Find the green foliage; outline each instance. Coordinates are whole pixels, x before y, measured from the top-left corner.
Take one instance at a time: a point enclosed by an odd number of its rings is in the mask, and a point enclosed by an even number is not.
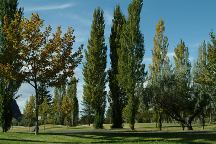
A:
[[[215,87],[216,83],[216,36],[212,31],[210,34],[210,42],[201,44],[198,58],[192,69],[191,63],[189,59],[189,49],[182,39],[175,48],[174,65],[172,66],[168,57],[168,38],[164,35],[165,31],[165,25],[163,20],[159,21],[156,26],[156,33],[153,40],[154,44],[152,55],[152,63],[150,66],[150,75],[145,83],[145,66],[143,63],[145,50],[144,47],[144,38],[140,30],[140,16],[143,4],[143,0],[132,0],[128,8],[128,18],[123,15],[119,6],[115,7],[114,14],[109,41],[110,45],[110,53],[111,67],[108,72],[109,87],[110,89],[109,98],[110,106],[106,114],[106,119],[104,118],[106,103],[106,90],[107,74],[106,70],[107,56],[107,50],[104,33],[105,29],[105,24],[103,11],[99,8],[95,9],[91,29],[90,36],[85,54],[86,58],[83,71],[84,79],[83,108],[82,112],[81,123],[93,124],[94,128],[103,128],[104,120],[108,123],[112,120],[112,128],[122,128],[124,120],[129,123],[129,127],[134,131],[135,120],[142,122],[149,122],[156,121],[156,125],[162,130],[162,121],[178,121],[184,130],[185,127],[192,131],[192,124],[196,119],[200,119],[204,128],[207,113],[209,116],[210,122],[215,109],[216,91]],[[36,121],[35,133],[37,134],[39,129],[38,116],[41,116],[44,127],[47,122],[49,117],[52,117],[54,123],[57,124],[76,126],[79,120],[79,104],[77,96],[77,84],[78,80],[74,77],[74,70],[80,63],[82,59],[82,45],[74,52],[73,45],[75,41],[74,31],[70,26],[64,34],[59,26],[53,34],[51,26],[45,26],[43,21],[38,14],[34,14],[29,18],[24,18],[21,7],[18,10],[18,4],[17,0],[2,0],[0,3],[0,123],[4,133],[10,129],[12,121],[12,104],[14,97],[20,86],[24,82],[29,83],[35,90],[35,97],[31,96],[24,109],[24,119],[29,126],[33,125]],[[53,102],[47,87],[55,87],[54,97]],[[72,78],[70,83],[68,83],[69,78]]]
[[[20,8],[18,8],[18,0],[4,0],[0,2],[0,21],[3,22],[4,17],[7,16],[10,20],[10,21],[14,19],[14,14],[17,12],[21,13],[20,14],[22,13],[22,9]]]
[[[70,26],[66,33],[62,35],[61,27],[57,27],[56,31],[51,38],[51,26],[47,26],[43,31],[43,22],[37,14],[32,14],[31,18],[23,20],[22,24],[23,28],[22,38],[25,43],[23,43],[24,53],[26,57],[24,60],[25,68],[23,71],[25,77],[25,81],[29,83],[35,89],[36,97],[36,119],[37,119],[38,115],[39,96],[40,96],[39,90],[40,82],[46,86],[59,86],[67,81],[67,78],[73,76],[74,70],[78,65],[81,61],[82,57],[81,49],[82,51],[82,46],[78,48],[78,50],[74,52],[72,48],[74,41],[75,43],[75,38],[73,35],[73,30]],[[36,129],[35,134],[39,133],[38,132],[38,119],[36,121]],[[31,47],[28,46],[31,45]]]
[[[197,107],[200,107],[201,111],[200,109],[199,117],[203,120],[201,120],[204,128],[205,122],[205,116],[208,114],[212,115],[211,114],[213,113],[214,109],[213,109],[215,101],[215,94],[216,90],[214,86],[206,84],[206,77],[209,69],[208,68],[208,55],[206,42],[205,41],[200,45],[199,49],[199,53],[198,58],[193,68],[193,81],[194,81],[193,85],[193,89],[197,94],[197,98],[198,100],[196,104]],[[209,119],[210,123],[212,120],[212,119],[210,116]]]
[[[72,107],[72,101],[70,97],[66,95],[66,96],[63,97],[61,108],[62,114],[63,114],[64,124],[69,125],[70,125],[71,121]]]
[[[48,87],[42,83],[40,83],[39,86],[38,90],[39,96],[39,105],[43,103],[45,101],[49,104],[51,104],[52,99],[52,95],[50,93],[47,89],[48,89]]]
[[[108,124],[112,124],[112,108],[109,106],[106,112],[105,117],[105,123]],[[113,126],[110,127],[113,128]]]
[[[4,1],[0,1],[0,123],[3,131],[6,132],[10,129],[12,120],[12,104],[14,96],[21,84],[22,80],[23,79],[19,77],[19,74],[21,69],[18,53],[22,50],[15,47],[17,46],[12,45],[11,40],[18,42],[16,43],[18,46],[21,40],[20,37],[20,22],[22,15],[22,10],[17,8],[18,4],[17,0],[2,0]]]
[[[141,62],[143,62],[144,52],[144,40],[143,36],[140,31],[140,15],[143,3],[143,1],[141,0],[133,0],[129,6],[128,9],[128,18],[126,22],[123,26],[123,27],[120,40],[121,44],[121,46],[118,51],[118,57],[119,55],[118,64],[118,73],[117,77],[121,88],[125,93],[128,99],[126,108],[128,113],[129,114],[127,114],[131,129],[133,130],[134,128],[135,121],[135,117],[137,110],[138,94],[137,96],[138,91],[138,87],[143,85],[144,79],[144,75],[145,77],[144,71],[145,65]]]
[[[34,96],[30,96],[29,101],[27,101],[24,109],[23,115],[26,122],[29,127],[33,125],[35,118],[35,97]]]
[[[54,92],[53,107],[53,116],[54,124],[59,124],[63,125],[64,123],[64,119],[61,107],[62,105],[63,97],[66,96],[66,86],[64,85],[59,86],[61,87],[55,87]]]
[[[194,66],[194,77],[192,77],[191,70],[191,64],[190,64],[188,48],[185,45],[183,41],[181,41],[177,46],[175,50],[175,58],[174,56],[176,66],[175,69],[174,73],[175,77],[175,84],[174,84],[176,88],[172,91],[174,91],[175,99],[175,104],[176,108],[172,110],[176,112],[171,114],[172,118],[179,121],[184,129],[185,125],[189,130],[192,130],[192,120],[193,122],[196,117],[198,117],[203,114],[205,108],[209,103],[210,98],[207,91],[206,86],[197,84],[196,80],[199,76],[198,72],[199,73],[203,70],[202,65],[206,65],[206,48],[205,43],[203,44],[201,49],[200,50],[199,58],[197,62],[197,66]],[[200,69],[201,71],[198,70]]]
[[[175,96],[178,101],[179,105],[181,102],[181,105],[182,111],[186,111],[187,108],[185,107],[189,106],[192,101],[188,100],[191,98],[190,90],[191,80],[191,75],[190,73],[191,69],[191,65],[189,59],[189,54],[188,49],[185,45],[185,43],[181,40],[180,42],[175,49],[175,54],[174,58],[175,62],[175,67],[174,71],[175,79],[175,84],[177,88],[176,88],[175,92]]]
[[[74,77],[73,77],[70,84],[68,85],[67,90],[67,95],[71,100],[71,109],[72,107],[71,116],[71,120],[70,124],[71,123],[70,125],[72,126],[76,126],[78,124],[79,118],[79,103],[77,97],[77,84],[78,80]]]
[[[160,71],[152,78],[157,78],[152,82],[151,86],[153,86],[153,93],[156,105],[155,105],[158,110],[158,115],[159,120],[161,120],[160,116],[163,116],[162,112],[163,113],[167,114],[173,119],[179,122],[184,130],[184,126],[188,128],[188,130],[192,130],[192,121],[194,121],[196,117],[203,115],[204,109],[209,103],[209,96],[207,91],[206,86],[195,83],[197,78],[198,78],[201,71],[203,70],[202,65],[206,65],[206,51],[201,52],[199,58],[195,71],[194,69],[195,76],[192,80],[191,69],[191,64],[190,64],[188,48],[186,47],[184,41],[183,43],[182,39],[175,49],[175,54],[174,58],[175,62],[175,67],[173,71],[170,66],[167,58],[166,62],[161,67],[157,67]],[[161,66],[159,62],[157,66]],[[159,56],[158,59],[159,61]],[[160,122],[159,125],[160,127]]]
[[[39,114],[41,117],[42,122],[44,125],[44,130],[45,128],[45,124],[47,123],[48,115],[50,112],[50,107],[47,100],[47,97],[44,97],[43,102],[40,104],[39,109],[39,113],[41,114]]]
[[[152,63],[150,66],[150,80],[148,86],[150,90],[153,97],[152,99],[153,99],[154,108],[156,112],[158,115],[158,120],[156,120],[159,125],[160,131],[162,127],[162,117],[163,110],[161,105],[167,93],[167,91],[165,90],[170,89],[166,86],[169,86],[171,81],[170,82],[171,74],[170,76],[171,71],[169,63],[169,58],[167,57],[168,45],[168,39],[165,35],[164,37],[165,27],[165,25],[163,20],[161,20],[157,23],[156,28],[156,33],[154,39],[154,45],[152,53]]]
[[[84,76],[84,94],[83,99],[85,106],[91,107],[90,109],[94,111],[94,127],[97,128],[103,128],[104,115],[106,102],[106,93],[105,89],[106,79],[106,71],[105,73],[106,66],[106,62],[107,54],[106,56],[107,48],[105,45],[104,30],[105,26],[104,21],[103,12],[100,8],[96,8],[94,12],[93,17],[93,22],[92,22],[90,38],[88,42],[87,51],[85,51],[86,61],[84,64],[83,74]],[[84,109],[89,111],[89,108]]]
[[[211,86],[215,86],[216,77],[215,73],[216,63],[216,57],[215,59],[216,53],[216,37],[214,33],[212,31],[210,34],[210,40],[212,40],[208,43],[207,48],[207,64],[205,72],[201,75],[199,79],[199,83],[205,84]]]
[[[117,77],[118,73],[118,54],[117,52],[119,48],[120,50],[121,45],[120,41],[122,28],[123,28],[123,24],[125,24],[125,18],[122,13],[120,9],[120,5],[115,8],[113,22],[111,30],[110,39],[109,38],[110,46],[110,50],[111,68],[108,73],[109,75],[109,85],[110,91],[109,96],[111,100],[110,105],[111,105],[112,115],[112,128],[122,128],[123,119],[122,118],[122,111],[124,107],[126,104],[126,98],[119,86]]]
[[[73,76],[74,70],[78,65],[81,61],[82,57],[81,49],[82,51],[82,45],[77,51],[73,51],[72,46],[75,41],[75,37],[73,35],[73,30],[70,26],[66,33],[62,35],[61,27],[57,27],[56,31],[51,37],[51,26],[44,27],[44,21],[40,18],[38,14],[32,14],[31,19],[24,19],[20,20],[20,15],[17,14],[14,21],[11,23],[6,23],[4,29],[6,35],[6,39],[12,48],[13,47],[17,49],[8,52],[15,53],[16,51],[16,60],[21,68],[19,73],[15,74],[24,79],[24,81],[28,83],[35,89],[36,105],[36,129],[35,134],[39,133],[38,132],[38,109],[40,102],[40,86],[59,86],[67,82],[67,78]],[[19,22],[21,23],[17,30],[18,32],[14,34],[14,25]],[[16,67],[13,62],[13,66],[8,68],[9,70],[12,69],[12,70],[8,72],[13,72],[13,67]],[[8,76],[10,77],[14,77],[13,73],[9,73]],[[3,71],[6,75],[7,69],[5,70],[3,65]],[[8,22],[7,18],[5,22]]]
[[[84,124],[88,124],[90,127],[90,124],[94,122],[94,112],[91,106],[87,100],[86,102],[85,98],[82,103],[83,107],[82,112],[81,110],[81,114],[80,123]]]
[[[165,27],[164,22],[165,21],[161,20],[157,23],[156,29],[156,33],[154,39],[154,45],[152,53],[152,64],[150,65],[151,77],[151,84],[154,86],[160,78],[162,74],[161,72],[164,66],[167,62],[168,58],[167,56],[168,46],[168,39],[165,35],[164,37]]]

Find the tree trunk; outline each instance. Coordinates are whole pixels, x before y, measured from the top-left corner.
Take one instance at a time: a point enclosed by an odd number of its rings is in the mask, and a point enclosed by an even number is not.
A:
[[[191,123],[193,122],[189,121],[187,125],[187,129],[189,130],[193,130],[192,125]]]
[[[212,122],[212,112],[210,110],[209,119],[209,124],[213,123]]]
[[[202,125],[204,131],[205,123],[205,116],[203,112],[201,116],[202,116]]]
[[[72,112],[71,117],[71,126],[74,126],[74,112]]]
[[[94,128],[98,129],[102,129],[103,127],[103,122],[104,118],[103,113],[102,111],[98,109],[95,113],[94,124]]]
[[[181,124],[183,132],[185,128],[185,126],[182,122]]]
[[[88,123],[89,127],[91,123],[91,117],[90,119],[91,115],[89,113],[88,118]]]
[[[134,124],[129,124],[129,126],[131,129],[132,130],[136,129],[134,128]]]
[[[162,130],[162,114],[163,113],[159,112],[159,118],[158,123],[159,121],[159,128],[161,132]]]
[[[35,105],[36,119],[35,126],[35,134],[36,136],[39,132],[39,128],[38,115],[39,115],[38,112],[39,114],[38,108],[39,110],[38,101],[39,101],[38,98],[39,100],[38,95],[37,87],[36,85],[35,90],[36,94]]]
[[[112,124],[112,126],[110,127],[115,128],[123,128],[122,122],[123,124],[122,113],[122,103],[119,102],[119,100],[116,100],[116,102],[115,100],[111,106],[112,106],[112,113],[111,120],[110,120]]]
[[[193,130],[192,126],[190,125],[188,125],[187,128],[189,130]]]
[[[44,132],[45,130],[46,120],[44,120]]]

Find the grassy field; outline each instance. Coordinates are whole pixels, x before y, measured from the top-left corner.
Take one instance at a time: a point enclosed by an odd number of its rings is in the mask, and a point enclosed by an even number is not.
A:
[[[17,126],[12,128],[8,133],[0,133],[0,144],[15,143],[147,143],[163,144],[170,143],[185,143],[183,144],[192,143],[212,144],[216,143],[216,125],[210,125],[206,126],[205,130],[202,130],[202,127],[198,125],[194,125],[194,131],[182,131],[180,126],[176,124],[164,124],[163,131],[159,132],[157,128],[155,128],[155,124],[149,124],[137,123],[135,132],[130,130],[127,124],[125,124],[124,129],[110,129],[110,125],[104,125],[104,129],[95,130],[91,127],[87,126],[82,126],[72,127],[53,125],[45,125],[45,131],[43,126],[40,127],[40,133],[37,137],[26,127]]]

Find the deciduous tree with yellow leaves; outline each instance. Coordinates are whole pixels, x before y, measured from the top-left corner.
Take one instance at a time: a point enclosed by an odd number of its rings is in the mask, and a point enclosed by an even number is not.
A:
[[[63,34],[60,25],[56,30],[54,34],[51,33],[52,29],[51,26],[44,26],[44,21],[40,18],[38,14],[34,14],[28,19],[26,18],[21,20],[21,24],[18,30],[20,34],[18,38],[14,30],[14,25],[20,21],[18,13],[14,20],[11,23],[13,24],[8,23],[4,28],[6,38],[10,46],[14,47],[20,51],[11,51],[12,54],[17,53],[17,60],[22,67],[20,71],[17,75],[23,78],[23,80],[31,85],[35,90],[35,101],[36,123],[35,134],[38,134],[38,113],[40,92],[39,88],[41,84],[48,86],[59,86],[62,84],[67,82],[68,78],[73,76],[74,70],[78,65],[81,61],[82,57],[82,46],[79,47],[77,51],[73,51],[73,45],[75,41],[75,37],[73,34],[73,30],[70,26],[65,34]],[[3,72],[8,74],[8,76],[14,76],[11,70],[11,73]],[[15,66],[13,65],[7,67],[9,70]]]

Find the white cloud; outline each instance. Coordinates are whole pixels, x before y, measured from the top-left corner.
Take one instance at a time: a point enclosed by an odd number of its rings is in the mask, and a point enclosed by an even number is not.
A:
[[[23,83],[20,88],[18,92],[17,91],[17,95],[20,95],[20,97],[16,99],[16,100],[21,112],[23,112],[23,110],[25,106],[27,99],[28,101],[29,96],[34,95],[35,93],[33,87],[26,83]]]
[[[67,3],[65,4],[55,5],[51,5],[41,6],[29,7],[25,8],[25,12],[36,11],[41,11],[56,10],[64,9],[68,8],[73,7],[76,5],[72,3]]]

